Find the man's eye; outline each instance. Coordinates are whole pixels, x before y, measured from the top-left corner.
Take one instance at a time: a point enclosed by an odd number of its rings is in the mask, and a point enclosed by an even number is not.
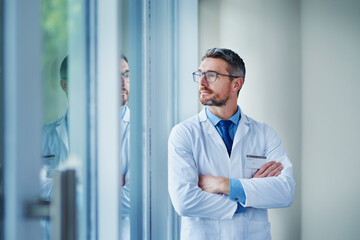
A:
[[[211,77],[212,78],[216,76],[216,74],[214,73],[208,73],[208,77]]]

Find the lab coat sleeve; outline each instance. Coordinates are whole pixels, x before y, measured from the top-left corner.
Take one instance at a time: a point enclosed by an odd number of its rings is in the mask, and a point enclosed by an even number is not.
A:
[[[42,132],[42,148],[41,152],[42,156],[42,167],[40,173],[41,196],[42,200],[49,200],[51,199],[53,184],[53,179],[49,177],[48,176],[50,171],[54,169],[55,169],[56,166],[51,166],[50,167],[49,162],[51,162],[55,164],[54,157],[49,156],[55,154],[53,150],[52,152],[51,146],[54,145],[51,141],[51,124],[47,124],[43,127]]]
[[[280,175],[276,177],[241,179],[240,180],[246,195],[246,201],[243,206],[247,207],[262,208],[281,208],[290,206],[294,198],[295,186],[295,182],[293,178],[293,167],[284,149],[278,136],[274,130],[268,126],[265,127],[265,137],[266,145],[265,154],[267,157],[268,161],[277,161],[282,163],[283,169]]]
[[[129,170],[126,174],[125,179],[125,185],[120,188],[120,192],[121,210],[121,216],[124,217],[129,217],[130,213],[130,172]]]
[[[198,185],[198,171],[192,148],[191,132],[183,126],[176,125],[173,129],[169,137],[168,150],[168,157],[169,163],[168,167],[169,187],[169,193],[174,207],[178,214],[182,216],[193,217],[202,217],[214,219],[231,219],[233,216],[237,208],[237,203],[229,199],[229,196],[222,194],[213,194],[203,191]]]
[[[125,175],[125,185],[120,188],[121,213],[122,218],[123,217],[129,217],[130,213],[130,171],[129,167],[130,153],[130,124],[124,121],[121,121],[120,127],[121,131],[121,157],[122,175]]]

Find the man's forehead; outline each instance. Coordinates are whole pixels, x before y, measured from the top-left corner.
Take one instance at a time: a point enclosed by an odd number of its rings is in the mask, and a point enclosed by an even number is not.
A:
[[[127,62],[123,59],[121,59],[120,64],[121,73],[122,72],[124,72],[129,70],[129,66]]]
[[[199,67],[199,70],[203,71],[207,71],[210,70],[215,71],[226,70],[228,66],[227,62],[225,60],[218,58],[205,58],[201,63]]]

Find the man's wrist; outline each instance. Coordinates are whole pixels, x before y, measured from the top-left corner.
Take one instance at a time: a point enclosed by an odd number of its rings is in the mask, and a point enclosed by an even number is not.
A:
[[[220,187],[219,193],[224,193],[222,194],[229,195],[230,193],[230,183],[229,178],[221,177],[220,180],[219,188]]]

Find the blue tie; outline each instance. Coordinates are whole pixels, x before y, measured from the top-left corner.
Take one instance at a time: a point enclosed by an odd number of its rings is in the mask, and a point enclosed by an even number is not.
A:
[[[222,137],[227,149],[228,153],[229,157],[230,156],[232,147],[233,141],[230,136],[229,131],[230,126],[232,123],[232,121],[230,120],[221,120],[218,124]]]

